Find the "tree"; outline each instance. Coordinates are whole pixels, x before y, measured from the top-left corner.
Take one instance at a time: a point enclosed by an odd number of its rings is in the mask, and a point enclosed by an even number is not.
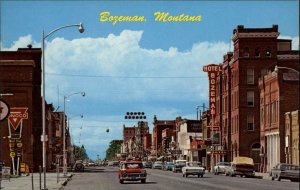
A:
[[[86,152],[86,150],[83,144],[81,147],[80,147],[76,145],[74,145],[74,149],[75,159],[78,160],[88,160],[89,158]]]
[[[115,156],[116,154],[120,152],[121,148],[121,144],[114,140],[112,141],[111,141],[109,146],[107,150],[106,151],[106,155],[105,159],[108,160],[112,160]]]

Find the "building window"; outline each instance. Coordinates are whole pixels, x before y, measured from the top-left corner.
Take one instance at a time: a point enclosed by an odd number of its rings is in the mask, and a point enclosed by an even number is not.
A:
[[[253,107],[254,105],[254,91],[247,91],[247,103],[248,107]]]
[[[249,57],[249,48],[247,47],[245,47],[243,51],[243,57]]]
[[[247,71],[247,84],[254,84],[254,69],[252,68],[248,68]]]
[[[271,57],[271,48],[269,46],[266,51],[266,57]]]
[[[255,57],[260,57],[260,50],[261,49],[257,48],[255,50]]]
[[[250,131],[254,131],[254,117],[251,113],[250,115],[247,115],[247,130]]]

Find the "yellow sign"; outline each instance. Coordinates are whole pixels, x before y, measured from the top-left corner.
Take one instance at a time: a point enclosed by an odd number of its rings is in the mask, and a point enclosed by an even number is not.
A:
[[[21,143],[17,143],[17,147],[20,148],[22,147],[22,143],[20,142]]]
[[[11,152],[10,155],[11,158],[14,158],[16,156],[15,152]]]

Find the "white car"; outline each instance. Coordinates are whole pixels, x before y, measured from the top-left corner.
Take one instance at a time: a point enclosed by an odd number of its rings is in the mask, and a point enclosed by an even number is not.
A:
[[[227,172],[231,164],[229,163],[231,162],[219,162],[214,166],[213,171],[215,175],[217,175],[222,174],[220,173],[225,174],[226,172],[226,170]]]
[[[201,166],[200,162],[188,162],[187,161],[186,166],[183,167],[182,170],[183,177],[188,177],[190,175],[196,175],[199,177],[197,178],[202,177],[205,173],[205,168]]]

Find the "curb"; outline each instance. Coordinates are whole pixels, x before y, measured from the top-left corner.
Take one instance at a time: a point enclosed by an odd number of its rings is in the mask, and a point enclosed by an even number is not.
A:
[[[70,176],[71,177],[69,177],[60,185],[65,186],[66,186],[68,182],[72,179],[73,175],[72,173]]]

